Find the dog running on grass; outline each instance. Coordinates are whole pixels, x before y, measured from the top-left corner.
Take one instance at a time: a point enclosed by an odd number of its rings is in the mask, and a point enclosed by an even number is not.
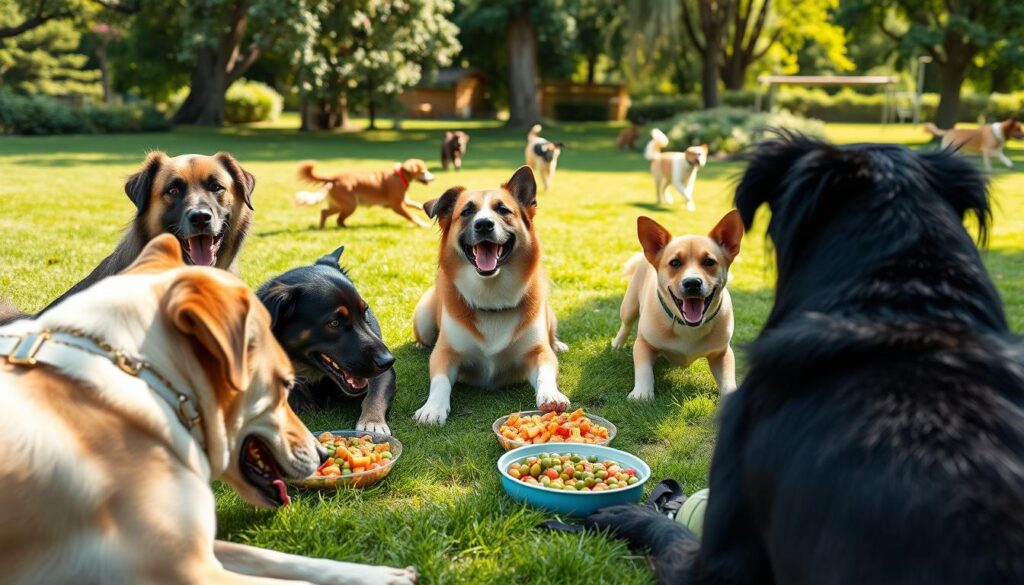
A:
[[[942,138],[941,143],[943,148],[950,148],[978,153],[982,155],[985,168],[987,172],[992,172],[991,159],[994,155],[1008,168],[1013,168],[1013,162],[1003,153],[1003,147],[1008,140],[1024,138],[1024,128],[1015,117],[1006,120],[985,125],[972,129],[956,129],[942,130],[932,123],[926,124],[925,130],[934,136]]]
[[[693,194],[698,171],[706,165],[709,150],[707,144],[689,147],[683,152],[661,152],[670,143],[668,138],[661,130],[653,129],[651,134],[652,138],[645,147],[644,157],[651,162],[650,169],[656,190],[656,204],[661,206],[662,202],[673,204],[673,199],[668,189],[671,185],[686,199],[687,209],[693,212],[696,208]]]
[[[539,175],[546,192],[553,183],[561,150],[565,148],[565,144],[561,142],[551,142],[538,135],[543,127],[539,124],[532,127],[528,135],[525,151],[525,164],[533,170],[535,175]]]
[[[443,170],[448,170],[450,164],[456,170],[461,169],[462,163],[462,159],[465,155],[468,147],[469,135],[462,131],[447,131],[443,139],[441,147],[441,162]]]
[[[710,494],[700,543],[681,525],[641,506],[609,507],[590,516],[589,525],[607,528],[652,552],[660,583],[753,583],[909,584],[1024,583],[1024,347],[1009,332],[1000,297],[963,223],[966,214],[978,218],[983,239],[991,215],[985,181],[973,164],[946,151],[917,154],[899,145],[833,145],[797,135],[757,146],[737,190],[736,204],[748,229],[762,203],[773,211],[767,230],[777,252],[776,299],[763,330],[749,350],[749,372],[738,390],[725,399],[710,474]]]

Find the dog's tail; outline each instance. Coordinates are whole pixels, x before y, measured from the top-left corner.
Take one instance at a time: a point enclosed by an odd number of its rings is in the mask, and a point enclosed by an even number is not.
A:
[[[333,182],[331,178],[318,175],[314,172],[315,165],[315,161],[305,161],[300,163],[297,172],[298,178],[302,181],[309,183],[329,183]]]
[[[542,126],[539,124],[535,124],[530,130],[528,136],[530,138],[536,138],[542,130]]]
[[[326,187],[318,191],[313,192],[307,191],[300,191],[296,192],[293,198],[293,204],[296,206],[308,206],[315,205],[326,199],[327,193],[327,189]]]
[[[927,122],[924,127],[925,131],[929,133],[934,136],[939,137],[943,136],[949,131],[941,129],[931,122]]]
[[[314,192],[306,191],[299,191],[295,193],[293,200],[293,204],[297,206],[305,206],[316,205],[326,198],[329,187],[332,182],[330,178],[317,175],[314,171],[315,161],[305,161],[300,163],[297,172],[298,178],[303,182],[315,184],[320,183],[323,187],[319,190]]]
[[[646,260],[642,253],[635,253],[626,263],[623,269],[622,278],[628,280],[632,279],[641,263]]]
[[[656,128],[651,130],[651,139],[646,146],[644,154],[646,160],[653,160],[669,142],[669,138],[659,129]]]

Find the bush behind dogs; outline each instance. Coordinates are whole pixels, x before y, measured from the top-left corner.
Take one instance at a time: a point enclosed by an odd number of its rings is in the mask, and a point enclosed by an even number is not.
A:
[[[224,122],[228,124],[243,124],[276,120],[283,109],[283,97],[271,87],[265,83],[240,79],[232,84],[225,93]],[[183,87],[173,94],[169,99],[166,105],[168,112],[172,113],[177,111],[188,95],[189,87]]]
[[[80,134],[145,132],[169,130],[171,126],[165,116],[150,104],[118,105],[92,105],[76,106],[49,96],[42,95],[26,96],[0,91],[0,133],[22,135]]]
[[[681,150],[689,146],[709,144],[709,152],[730,154],[738,152],[747,146],[761,140],[768,128],[783,128],[797,131],[810,136],[824,137],[824,123],[820,120],[804,118],[784,111],[769,113],[755,113],[747,109],[725,107],[680,114],[674,118],[650,125],[642,132],[641,137],[649,137],[651,128],[657,127],[666,133],[670,140],[669,150]]]

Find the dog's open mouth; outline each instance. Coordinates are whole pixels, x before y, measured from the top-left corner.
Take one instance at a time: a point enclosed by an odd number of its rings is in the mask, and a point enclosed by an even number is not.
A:
[[[180,239],[186,263],[197,266],[214,266],[216,262],[220,246],[223,238],[222,235],[208,235],[204,234],[190,237],[184,239]]]
[[[254,487],[274,506],[284,506],[290,502],[285,482],[279,466],[270,449],[263,441],[253,436],[248,436],[243,443],[241,457],[241,472],[246,481]]]
[[[348,371],[335,360],[325,353],[318,352],[313,355],[321,369],[331,377],[345,394],[352,397],[360,396],[365,393],[368,387],[368,379],[364,377],[358,376]]]
[[[515,237],[511,236],[502,244],[494,242],[484,241],[471,245],[466,243],[462,244],[463,251],[467,258],[481,276],[490,276],[496,273],[497,269],[508,261],[515,246]]]
[[[702,322],[706,313],[710,306],[714,297],[716,291],[714,288],[707,297],[702,297],[686,296],[681,299],[669,291],[672,298],[686,325],[693,327],[699,326]]]

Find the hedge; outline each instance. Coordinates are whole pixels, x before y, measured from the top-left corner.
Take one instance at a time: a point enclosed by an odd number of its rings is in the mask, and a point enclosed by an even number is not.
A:
[[[75,106],[46,95],[25,96],[0,91],[0,133],[24,135],[80,134],[143,132],[170,130],[170,123],[162,113],[150,104],[130,105],[97,105]]]
[[[803,118],[786,112],[763,113],[755,113],[748,109],[724,107],[681,114],[669,120],[665,120],[645,127],[641,142],[646,144],[652,128],[657,127],[669,136],[671,150],[680,150],[688,146],[708,144],[710,153],[735,153],[763,138],[769,128],[783,128],[798,131],[804,134],[820,137],[824,135],[824,123],[819,120]]]
[[[555,119],[561,121],[604,121],[609,119],[607,104],[599,101],[590,101],[582,100],[578,101],[570,100],[554,102],[553,108]]]
[[[230,124],[242,124],[274,120],[278,118],[283,108],[283,97],[271,87],[264,83],[240,79],[232,84],[225,93],[224,122]],[[189,87],[183,87],[173,94],[167,102],[167,111],[171,113],[176,112],[187,97],[189,92]]]

